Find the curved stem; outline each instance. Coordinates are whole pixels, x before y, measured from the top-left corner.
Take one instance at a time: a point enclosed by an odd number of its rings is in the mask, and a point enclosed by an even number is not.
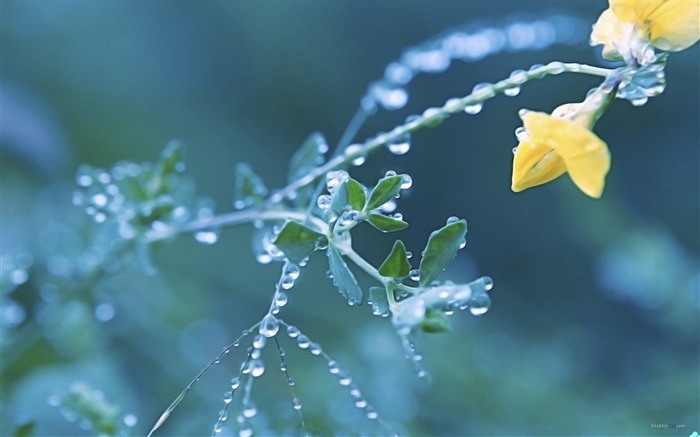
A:
[[[314,169],[302,177],[273,193],[265,203],[267,207],[280,204],[287,196],[300,188],[310,184],[328,172],[349,165],[353,160],[367,155],[405,135],[427,128],[435,127],[452,115],[463,112],[466,107],[481,104],[485,101],[508,89],[520,86],[527,82],[547,76],[568,73],[584,74],[602,77],[606,77],[615,70],[581,64],[552,62],[546,65],[533,67],[529,70],[511,76],[494,84],[481,87],[465,97],[449,99],[442,107],[428,108],[420,115],[386,133],[380,134],[366,141],[356,150],[350,153],[339,153],[324,164]],[[199,230],[208,229],[260,220],[280,220],[291,219],[313,224],[321,233],[327,234],[328,225],[320,219],[304,212],[279,209],[267,210],[249,209],[219,215],[205,220],[197,220],[180,226],[154,232],[146,237],[147,242],[159,241],[183,232],[195,232]]]
[[[348,245],[339,245],[335,247],[337,247],[339,251],[370,276],[377,280],[383,285],[387,282],[387,278],[379,274],[378,270],[368,262]]]
[[[481,88],[462,98],[449,99],[442,107],[429,108],[421,115],[402,125],[396,127],[388,133],[379,135],[366,141],[362,146],[352,153],[347,153],[333,157],[323,165],[316,168],[301,178],[289,184],[271,195],[268,203],[277,203],[282,201],[286,196],[300,188],[314,182],[317,178],[339,167],[347,165],[355,159],[366,155],[408,133],[412,133],[428,127],[434,127],[452,115],[463,112],[467,106],[479,104],[508,89],[519,86],[536,79],[540,79],[548,75],[555,75],[563,73],[574,73],[605,77],[615,70],[576,63],[567,63],[553,62],[543,66],[534,67],[518,76],[514,75],[495,84]]]
[[[279,220],[295,220],[312,224],[319,233],[327,234],[329,230],[328,225],[322,220],[316,217],[307,215],[303,212],[291,210],[279,209],[270,210],[248,209],[246,210],[236,211],[217,215],[211,218],[196,220],[179,226],[175,226],[154,232],[146,236],[146,241],[149,243],[166,239],[181,233],[190,233],[208,229],[215,229],[220,227],[240,224],[252,222],[260,220],[264,221]]]

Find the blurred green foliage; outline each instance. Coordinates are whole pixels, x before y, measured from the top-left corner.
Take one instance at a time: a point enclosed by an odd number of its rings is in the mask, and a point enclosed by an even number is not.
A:
[[[99,431],[93,424],[68,421],[73,412],[52,405],[58,396],[78,395],[99,397],[117,422],[103,425],[142,435],[200,368],[266,312],[278,277],[278,265],[258,265],[250,249],[251,226],[225,230],[216,245],[205,247],[185,236],[154,251],[155,276],[127,267],[101,278],[86,268],[61,277],[66,265],[89,265],[100,256],[85,250],[93,228],[71,201],[74,173],[81,163],[106,168],[121,160],[152,161],[172,138],[187,144],[187,172],[201,193],[212,196],[219,211],[231,210],[236,162],[248,162],[271,188],[284,185],[291,155],[310,133],[321,130],[331,144],[337,140],[369,84],[405,48],[468,21],[536,16],[550,10],[576,14],[592,23],[606,6],[605,1],[279,2],[18,0],[1,2],[2,62],[2,253],[31,254],[28,279],[12,291],[3,277],[1,435],[90,435]],[[495,279],[492,310],[481,318],[453,315],[451,332],[418,340],[431,381],[416,378],[389,321],[373,317],[369,308],[348,307],[325,276],[324,261],[313,254],[281,315],[323,346],[349,372],[385,420],[411,435],[687,435],[699,428],[699,251],[700,145],[699,50],[697,46],[669,58],[667,91],[639,109],[618,100],[595,128],[611,149],[614,161],[602,200],[594,201],[580,194],[567,179],[516,195],[510,191],[510,169],[519,107],[548,111],[562,103],[580,100],[595,83],[590,77],[562,76],[527,84],[515,99],[500,97],[486,103],[479,116],[456,116],[435,130],[414,135],[412,151],[400,158],[381,151],[350,175],[368,184],[390,169],[411,174],[415,186],[400,199],[399,209],[412,226],[400,235],[408,250],[420,251],[429,232],[454,215],[469,219],[467,243],[447,273],[458,282],[486,273]],[[468,93],[476,83],[506,78],[512,70],[552,60],[602,63],[584,39],[578,48],[556,46],[542,52],[502,54],[475,64],[457,64],[440,76],[420,76],[411,84],[408,108],[400,113],[379,112],[362,130],[359,139],[400,123],[406,115]],[[312,433],[382,431],[363,418],[322,361],[289,345],[286,359]],[[160,435],[201,435],[210,432],[223,404],[222,396],[243,359],[238,352],[210,370],[170,419]],[[297,421],[282,373],[269,370],[253,390],[261,428],[294,431]],[[364,256],[379,266],[396,237],[369,232],[356,236],[355,245]],[[651,424],[677,424],[676,429],[655,429]],[[27,265],[26,256],[2,261]],[[266,361],[271,368],[278,359],[269,351]]]

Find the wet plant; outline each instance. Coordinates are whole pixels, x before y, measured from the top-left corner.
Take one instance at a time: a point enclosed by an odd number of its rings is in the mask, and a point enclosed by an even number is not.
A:
[[[390,170],[373,180],[357,180],[352,171],[384,148],[396,157],[411,152],[413,133],[439,127],[448,117],[476,116],[488,101],[501,95],[514,98],[530,82],[561,74],[595,76],[601,82],[577,103],[562,104],[550,114],[523,109],[519,113],[524,125],[514,133],[519,146],[513,149],[512,190],[518,192],[550,181],[566,173],[584,194],[596,198],[602,196],[610,163],[609,146],[591,130],[613,102],[623,99],[638,107],[665,90],[665,66],[670,52],[684,49],[698,41],[698,2],[611,2],[594,27],[591,42],[604,45],[603,55],[616,64],[604,67],[557,61],[516,70],[498,81],[473,85],[472,92],[406,117],[404,123],[362,141],[356,135],[366,120],[379,111],[399,111],[409,102],[408,85],[417,74],[445,72],[452,62],[474,62],[503,51],[542,50],[554,44],[574,44],[570,29],[586,29],[581,19],[557,14],[533,21],[520,21],[473,31],[457,29],[406,50],[400,58],[387,66],[383,78],[370,84],[344,134],[332,146],[321,132],[312,133],[290,159],[286,186],[273,189],[248,164],[237,164],[230,211],[218,212],[211,201],[196,195],[192,181],[186,176],[184,146],[176,141],[168,145],[155,163],[121,162],[106,170],[84,165],[78,169],[73,203],[88,216],[93,230],[78,255],[70,255],[46,268],[47,274],[68,278],[88,295],[91,285],[134,261],[148,274],[158,274],[150,256],[151,251],[187,234],[203,245],[215,245],[226,228],[252,223],[253,254],[259,263],[279,265],[279,279],[269,285],[269,307],[260,309],[260,318],[204,367],[155,421],[148,435],[157,435],[184,398],[210,368],[238,352],[237,371],[231,375],[230,386],[222,390],[222,409],[212,421],[211,435],[262,435],[276,431],[255,420],[265,405],[255,405],[254,387],[259,378],[269,372],[270,362],[263,352],[271,350],[289,386],[289,406],[299,419],[295,432],[313,435],[315,427],[305,415],[304,398],[297,393],[294,369],[288,365],[284,346],[288,344],[324,361],[329,372],[379,434],[398,434],[397,426],[384,420],[341,363],[303,331],[303,321],[291,321],[283,316],[285,307],[293,303],[299,278],[311,262],[327,263],[328,288],[319,294],[335,289],[352,310],[364,306],[391,326],[418,378],[429,374],[416,347],[417,338],[450,330],[450,317],[463,311],[479,317],[490,309],[493,280],[488,276],[477,277],[466,283],[454,282],[442,273],[465,246],[468,235],[467,219],[446,216],[414,254],[398,236],[380,264],[371,264],[353,241],[354,230],[362,226],[381,234],[409,232],[410,221],[401,214],[402,195],[413,186],[413,177]],[[120,423],[118,412],[87,386],[74,386],[69,396],[52,398],[51,403],[64,408],[68,417],[85,421],[85,428],[108,435],[128,434],[133,417],[126,414]],[[29,254],[9,254],[2,257],[4,314],[3,329],[12,329],[13,319],[22,319],[21,307],[14,302],[16,288],[26,282],[33,267]],[[94,301],[97,317],[110,318],[110,307]],[[683,17],[682,25],[669,32],[668,16]],[[357,276],[362,273],[373,285],[364,289]],[[654,13],[641,6],[658,3]]]

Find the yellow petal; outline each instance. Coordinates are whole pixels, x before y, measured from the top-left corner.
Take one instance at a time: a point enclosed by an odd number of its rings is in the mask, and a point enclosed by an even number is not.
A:
[[[567,170],[564,162],[559,155],[546,145],[535,143],[531,141],[521,141],[517,148],[514,157],[511,189],[515,192],[519,192],[532,187],[546,183],[562,175]]]
[[[645,33],[652,45],[660,49],[668,51],[678,51],[688,48],[700,39],[700,0],[610,0],[610,8],[620,20],[634,23]]]
[[[622,60],[623,58],[615,46],[615,42],[618,35],[622,33],[622,23],[613,12],[610,8],[602,13],[593,27],[590,39],[591,45],[603,45],[603,49],[602,54],[605,59],[612,60]]]
[[[528,112],[524,118],[524,124],[530,136],[530,141],[542,147],[547,147],[554,151],[562,160],[574,183],[587,195],[597,198],[601,196],[604,188],[605,179],[610,167],[610,156],[607,145],[598,137],[585,127],[566,119],[554,118],[546,114],[534,112]]]

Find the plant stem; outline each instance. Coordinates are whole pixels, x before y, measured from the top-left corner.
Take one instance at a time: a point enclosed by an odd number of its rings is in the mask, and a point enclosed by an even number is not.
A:
[[[347,166],[354,160],[367,155],[405,135],[427,128],[435,127],[454,114],[462,113],[467,106],[478,105],[504,91],[547,76],[568,73],[584,74],[602,77],[606,77],[615,70],[582,64],[553,62],[546,65],[533,67],[529,70],[518,75],[513,74],[508,78],[491,85],[484,86],[464,97],[450,99],[441,107],[428,108],[420,115],[386,133],[378,135],[366,141],[353,153],[339,153],[324,164],[314,169],[302,177],[273,193],[266,202],[265,206],[280,205],[287,196],[302,187],[309,185],[330,171]],[[248,209],[223,214],[204,220],[198,220],[149,235],[146,240],[150,242],[162,240],[182,232],[195,232],[199,230],[216,228],[259,220],[282,220],[291,219],[314,225],[320,233],[327,234],[328,224],[312,215],[297,211],[278,209],[263,210],[259,209]],[[360,123],[362,113],[356,117]]]
[[[388,279],[379,274],[378,270],[374,267],[361,256],[350,247],[347,245],[339,245],[335,247],[337,247],[339,251],[369,275],[384,285]]]
[[[210,218],[197,220],[148,234],[145,239],[149,243],[166,239],[181,233],[190,233],[202,230],[220,228],[224,226],[228,226],[258,221],[285,220],[296,220],[300,222],[306,222],[315,227],[317,231],[325,235],[329,232],[329,227],[324,221],[316,217],[310,217],[300,211],[281,209],[264,210],[254,209],[245,209],[247,210],[235,211],[222,214]]]
[[[555,75],[563,73],[575,73],[606,77],[614,70],[582,64],[553,62],[543,66],[534,67],[523,73],[521,77],[510,77],[500,81],[493,85],[482,88],[462,98],[450,99],[442,107],[426,109],[423,114],[402,125],[396,127],[388,133],[378,135],[366,141],[357,151],[336,156],[299,179],[289,184],[271,195],[268,204],[275,204],[281,202],[286,196],[300,188],[312,183],[316,179],[330,171],[346,166],[355,159],[366,155],[408,133],[412,133],[428,127],[434,127],[452,115],[463,112],[467,106],[479,104],[506,90],[536,79],[540,79],[548,75]]]

